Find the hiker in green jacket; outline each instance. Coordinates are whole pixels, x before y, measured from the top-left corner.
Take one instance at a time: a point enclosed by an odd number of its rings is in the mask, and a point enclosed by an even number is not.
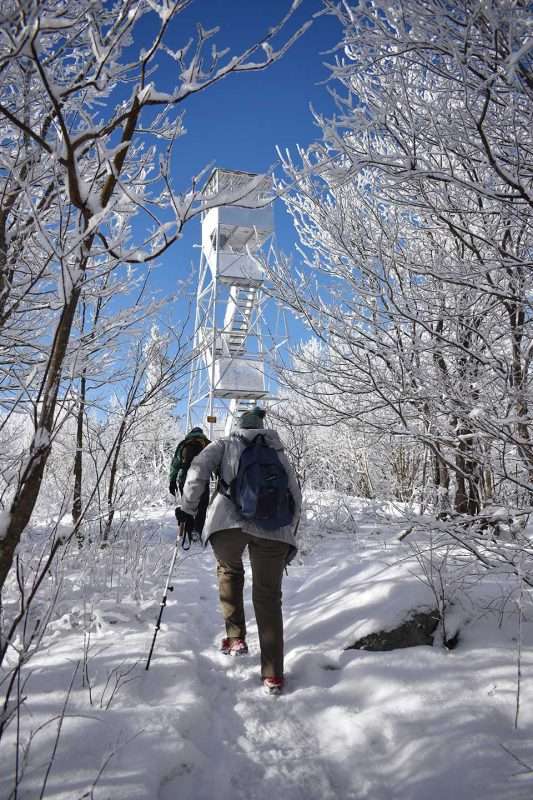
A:
[[[169,493],[175,496],[178,489],[181,498],[189,467],[193,460],[210,442],[200,427],[194,427],[177,446],[171,463],[169,475]],[[195,517],[193,530],[201,535],[204,526],[209,499],[209,485],[207,485],[201,497]]]

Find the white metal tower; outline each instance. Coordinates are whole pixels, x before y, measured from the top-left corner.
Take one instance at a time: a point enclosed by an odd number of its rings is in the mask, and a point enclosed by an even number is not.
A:
[[[188,429],[197,424],[207,428],[210,440],[230,432],[234,420],[244,411],[268,394],[265,372],[265,345],[262,327],[262,317],[264,272],[255,256],[273,233],[273,212],[271,200],[271,180],[266,176],[215,168],[206,185],[206,196],[219,198],[222,204],[227,197],[228,205],[218,205],[202,214],[202,242],[196,308],[194,345],[195,359],[189,387]]]

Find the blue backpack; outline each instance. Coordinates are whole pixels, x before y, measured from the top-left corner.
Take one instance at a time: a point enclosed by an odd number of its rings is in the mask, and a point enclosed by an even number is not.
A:
[[[233,501],[243,517],[252,521],[259,527],[269,530],[273,530],[290,524],[294,516],[294,502],[288,486],[288,475],[279,458],[276,450],[267,444],[263,434],[258,434],[243,450],[240,457],[237,473],[230,485],[219,486],[223,493]]]

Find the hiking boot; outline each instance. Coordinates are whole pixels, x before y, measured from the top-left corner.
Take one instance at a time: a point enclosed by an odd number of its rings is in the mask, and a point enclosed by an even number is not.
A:
[[[248,647],[244,639],[232,637],[222,639],[221,650],[222,653],[228,655],[244,655],[248,653]]]
[[[282,693],[284,684],[284,679],[276,677],[267,677],[263,679],[263,688],[265,693],[271,695],[279,695]]]

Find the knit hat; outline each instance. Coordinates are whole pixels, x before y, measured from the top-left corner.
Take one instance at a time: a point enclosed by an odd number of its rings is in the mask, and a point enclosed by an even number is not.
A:
[[[252,410],[244,412],[239,419],[239,427],[245,429],[255,429],[264,427],[264,423],[263,421],[266,414],[266,410],[256,406]]]

